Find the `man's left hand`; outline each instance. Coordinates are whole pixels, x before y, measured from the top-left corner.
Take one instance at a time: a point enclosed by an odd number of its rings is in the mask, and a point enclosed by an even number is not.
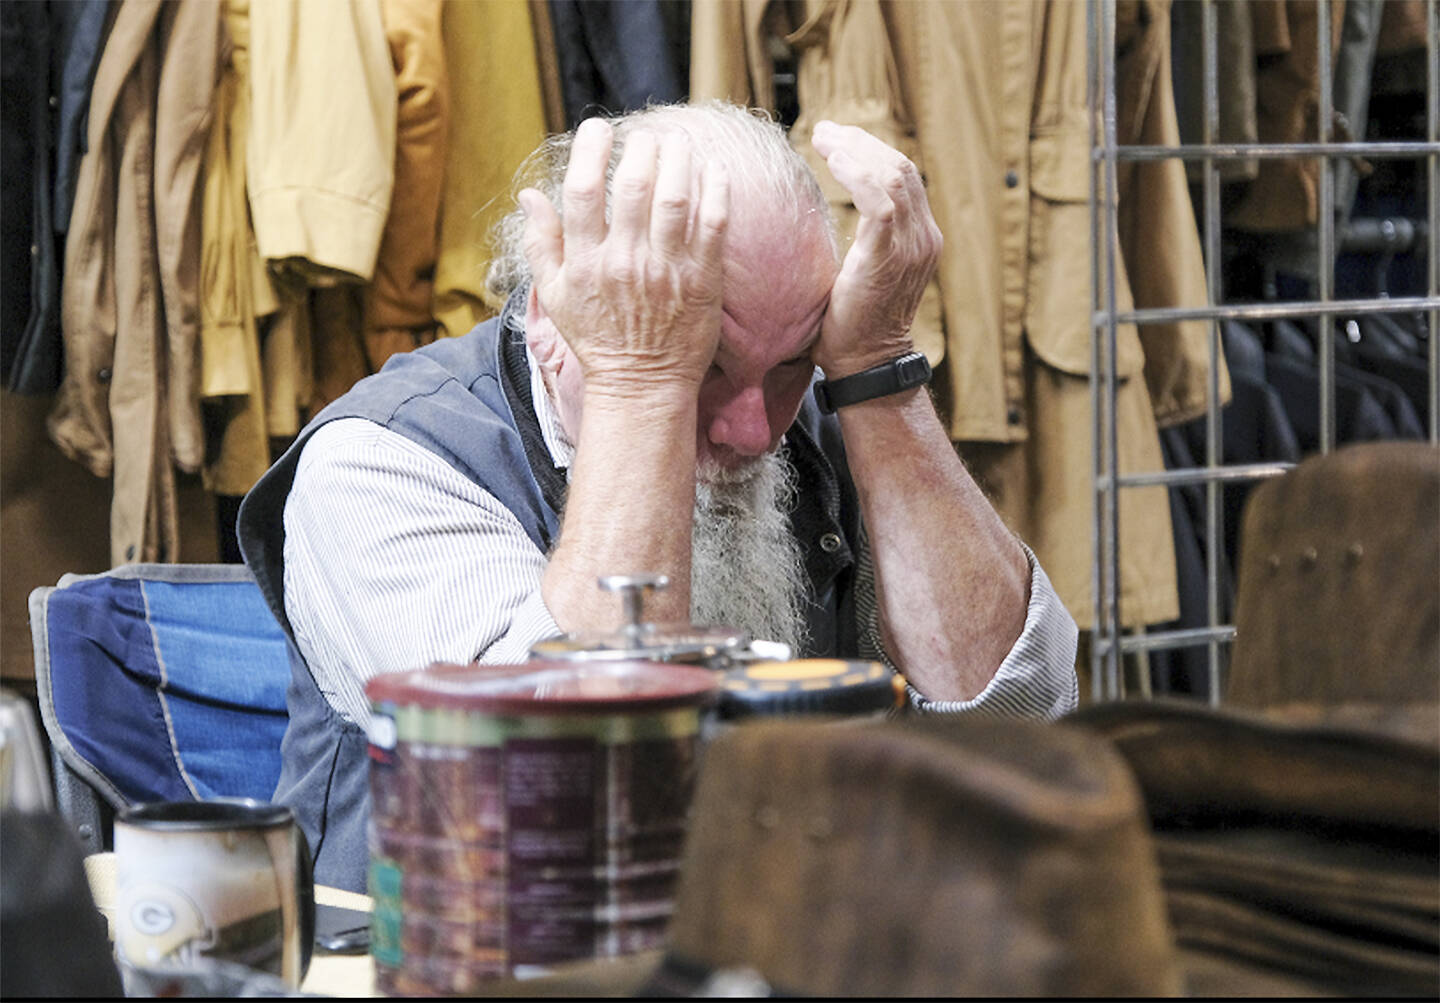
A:
[[[943,239],[930,209],[919,170],[906,156],[860,128],[823,121],[816,124],[811,141],[838,182],[850,193],[861,216],[855,237],[834,283],[815,358],[828,378],[841,378],[914,349],[908,332],[924,291],[939,260]]]

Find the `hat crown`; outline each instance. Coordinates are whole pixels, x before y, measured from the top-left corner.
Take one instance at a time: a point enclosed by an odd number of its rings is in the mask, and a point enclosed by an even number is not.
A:
[[[670,936],[672,953],[715,968],[751,967],[780,991],[822,995],[1161,995],[1177,992],[1179,980],[1146,818],[1130,772],[1108,744],[1086,733],[1029,722],[924,719],[862,724],[790,720],[744,724],[712,742],[705,755]]]

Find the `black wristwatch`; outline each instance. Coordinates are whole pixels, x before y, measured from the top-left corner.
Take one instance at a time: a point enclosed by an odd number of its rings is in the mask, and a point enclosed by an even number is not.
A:
[[[822,380],[813,387],[818,406],[823,413],[832,413],[841,407],[893,394],[928,382],[933,371],[924,353],[913,351],[857,373],[835,380]]]

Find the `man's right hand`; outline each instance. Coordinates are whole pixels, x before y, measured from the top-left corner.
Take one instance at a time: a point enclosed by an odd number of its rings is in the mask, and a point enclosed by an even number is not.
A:
[[[654,133],[638,130],[629,134],[612,182],[611,221],[605,220],[606,174],[613,143],[613,128],[603,119],[588,119],[577,129],[562,190],[563,219],[540,191],[526,188],[517,197],[527,216],[525,247],[540,305],[576,355],[584,372],[587,392],[630,396],[637,390],[673,385],[694,394],[712,361],[720,333],[724,240],[729,214],[728,182],[723,170],[713,165],[698,170],[693,166],[685,137],[671,132],[658,141]]]

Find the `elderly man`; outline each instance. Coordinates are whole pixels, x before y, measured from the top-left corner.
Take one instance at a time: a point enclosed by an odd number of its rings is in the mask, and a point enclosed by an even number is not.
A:
[[[611,121],[590,119],[531,158],[539,186],[518,192],[519,209],[503,224],[490,287],[509,296],[501,316],[466,335],[399,357],[322,412],[246,499],[239,518],[242,550],[293,644],[295,668],[278,800],[293,805],[315,849],[317,882],[363,889],[365,857],[367,679],[440,661],[521,662],[539,639],[616,625],[619,603],[595,584],[606,573],[663,572],[672,584],[647,604],[648,620],[727,624],[809,655],[881,657],[905,673],[914,710],[1058,717],[1076,704],[1075,627],[1031,553],[1004,526],[959,462],[923,386],[929,371],[907,331],[942,244],[916,167],[863,130],[821,122],[813,143],[860,210],[858,233],[842,255],[818,181],[775,124],[742,108],[719,104],[656,107]]]

